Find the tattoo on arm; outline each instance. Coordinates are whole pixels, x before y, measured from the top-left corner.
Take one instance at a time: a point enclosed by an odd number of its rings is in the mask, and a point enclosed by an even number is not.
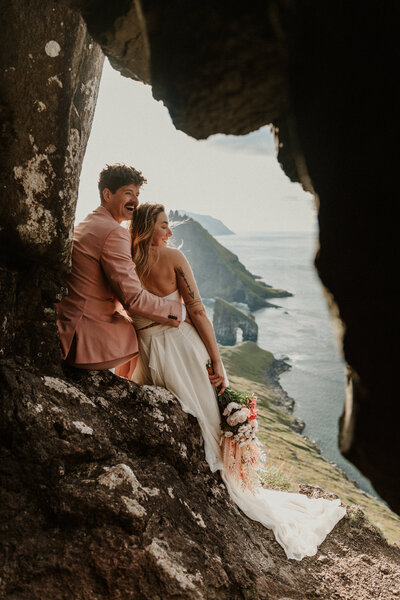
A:
[[[185,304],[186,306],[191,308],[200,305],[201,307],[203,306],[202,301],[200,298],[196,300],[194,300],[186,301]]]
[[[197,317],[203,317],[207,316],[207,314],[204,307],[201,299],[197,299],[199,300],[193,300],[186,302],[185,303],[186,306],[188,310],[190,317],[194,318]]]
[[[179,274],[183,279],[188,289],[188,292],[191,298],[194,299],[194,295],[195,295],[194,291],[192,291],[189,283],[186,277],[182,268],[180,267],[179,266],[177,270]]]
[[[188,307],[189,313],[192,318],[199,317],[206,317],[207,315],[205,310],[203,306],[202,305],[200,306],[194,308],[194,310],[192,306]]]

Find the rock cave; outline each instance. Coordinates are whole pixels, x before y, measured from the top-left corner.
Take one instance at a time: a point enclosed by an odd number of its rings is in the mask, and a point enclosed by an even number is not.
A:
[[[2,489],[3,533],[8,558],[0,587],[5,598],[66,598],[310,598],[310,581],[318,582],[318,573],[287,562],[273,544],[272,534],[239,514],[202,458],[196,422],[181,411],[169,393],[139,388],[108,373],[76,373],[61,366],[54,304],[65,294],[62,278],[69,266],[79,175],[93,117],[104,55],[124,76],[151,84],[154,96],[166,104],[176,127],[199,140],[215,133],[244,134],[270,123],[275,129],[279,160],[286,174],[316,196],[319,218],[319,243],[316,266],[340,334],[348,371],[348,384],[340,431],[340,449],[368,478],[394,511],[400,510],[398,453],[397,346],[394,285],[396,174],[395,156],[398,136],[394,65],[398,54],[399,9],[396,3],[269,0],[248,5],[228,1],[190,4],[181,1],[119,0],[111,3],[100,0],[27,1],[11,0],[2,10],[1,64],[2,159],[0,351],[2,388],[1,426],[3,478],[8,482]],[[365,528],[363,539],[352,533],[360,547],[371,542],[387,552],[372,530]],[[250,558],[246,572],[231,540]],[[339,537],[331,536],[328,547],[340,546]],[[180,443],[172,445],[165,422]]]

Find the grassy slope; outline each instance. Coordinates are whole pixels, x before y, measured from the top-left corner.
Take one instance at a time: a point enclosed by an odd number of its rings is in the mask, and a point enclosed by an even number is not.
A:
[[[230,315],[234,317],[244,318],[249,320],[255,322],[255,318],[252,313],[247,313],[240,310],[227,301],[221,298],[217,297],[216,296],[215,301],[216,305],[214,307],[214,311],[220,309],[226,316]],[[220,307],[215,308],[217,304]]]
[[[383,504],[365,493],[348,480],[341,470],[320,456],[314,442],[290,430],[291,416],[273,405],[273,391],[269,390],[264,378],[264,374],[268,366],[274,359],[272,354],[261,349],[253,342],[245,342],[235,347],[220,347],[222,356],[230,381],[231,387],[239,391],[254,392],[258,396],[259,420],[259,438],[263,442],[267,456],[267,467],[277,468],[289,481],[291,490],[296,492],[298,484],[311,484],[320,486],[327,490],[337,494],[345,504],[357,504],[363,508],[369,520],[382,531],[389,542],[400,541],[400,519]]]
[[[266,286],[263,282],[256,279],[254,277],[244,266],[238,259],[236,255],[223,246],[209,234],[204,230],[207,235],[205,236],[205,241],[212,247],[214,251],[225,263],[230,270],[241,280],[248,290],[259,296],[262,298],[274,298],[289,295],[285,290],[278,289]]]

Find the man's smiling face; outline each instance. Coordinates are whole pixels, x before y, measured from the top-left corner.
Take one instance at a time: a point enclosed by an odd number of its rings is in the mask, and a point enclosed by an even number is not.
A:
[[[131,220],[133,216],[135,208],[137,207],[139,203],[140,185],[128,184],[117,189],[115,193],[112,193],[108,188],[104,189],[103,194],[104,201],[103,206],[108,210],[115,220],[119,223],[126,220]]]

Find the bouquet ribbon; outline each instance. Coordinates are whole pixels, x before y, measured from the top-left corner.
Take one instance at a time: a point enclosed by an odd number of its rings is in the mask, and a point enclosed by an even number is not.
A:
[[[243,488],[253,491],[261,485],[257,470],[260,466],[260,455],[259,444],[256,434],[258,427],[257,416],[259,412],[256,408],[257,398],[254,394],[242,394],[228,387],[222,394],[218,395],[219,387],[217,391],[217,398],[221,419],[220,428],[221,426],[220,441],[222,461],[227,474],[233,479],[235,483]],[[214,374],[211,360],[208,360],[206,367],[209,374]]]

